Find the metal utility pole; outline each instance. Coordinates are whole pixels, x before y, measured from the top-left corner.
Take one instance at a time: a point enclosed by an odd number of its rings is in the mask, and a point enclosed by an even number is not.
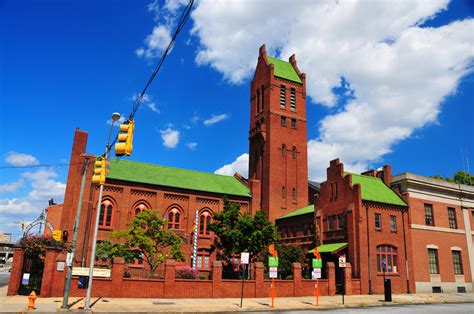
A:
[[[92,290],[93,274],[94,266],[96,251],[96,246],[98,230],[99,219],[100,215],[102,198],[103,192],[104,184],[100,184],[99,196],[97,205],[96,210],[96,216],[94,228],[94,232],[92,242],[92,248],[90,257],[89,272],[88,284],[86,296],[85,301],[84,310],[90,310],[91,288]],[[112,122],[106,146],[105,160],[107,160],[109,156],[110,146],[110,140],[113,128],[115,121],[120,119],[120,113],[112,113]]]
[[[83,199],[83,195],[87,174],[88,165],[90,156],[86,156],[82,170],[82,178],[81,187],[76,215],[73,232],[73,238],[71,246],[70,256],[69,256],[68,260],[71,261],[71,265],[68,265],[67,270],[67,274],[62,305],[61,308],[64,309],[68,309],[68,301],[72,274],[72,270],[74,257],[76,246],[79,226],[81,214]]]

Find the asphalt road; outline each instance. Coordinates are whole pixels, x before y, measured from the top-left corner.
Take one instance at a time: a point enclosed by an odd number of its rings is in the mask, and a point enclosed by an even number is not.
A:
[[[474,303],[459,303],[457,304],[441,304],[419,305],[388,306],[378,307],[351,308],[349,309],[325,310],[324,313],[338,313],[342,314],[355,313],[384,313],[382,314],[391,313],[431,313],[429,314],[438,313],[447,313],[451,314],[456,313],[474,313]],[[322,313],[319,311],[288,311],[287,313],[292,313],[296,314],[305,313]]]
[[[0,273],[0,287],[7,286],[9,281],[10,275],[10,273]]]

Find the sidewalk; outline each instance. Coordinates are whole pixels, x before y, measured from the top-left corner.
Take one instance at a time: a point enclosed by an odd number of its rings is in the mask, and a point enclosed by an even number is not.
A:
[[[391,303],[383,303],[383,295],[362,295],[346,296],[344,307],[340,295],[319,297],[319,306],[315,307],[315,297],[281,298],[275,298],[275,307],[271,308],[271,298],[243,299],[243,309],[240,308],[240,299],[235,298],[227,299],[141,299],[107,298],[92,298],[92,312],[164,312],[171,313],[175,312],[184,313],[209,312],[268,311],[326,309],[335,309],[347,307],[385,306],[407,304],[454,303],[464,303],[469,302],[474,303],[474,293],[458,294],[428,294],[394,295]],[[0,313],[7,312],[21,313],[26,310],[28,300],[26,296],[5,297],[6,291],[4,286],[0,291]],[[38,298],[36,302],[37,309],[33,312],[53,312],[58,311],[63,298]],[[85,300],[81,298],[71,298],[70,303],[76,302],[69,311],[80,312]]]

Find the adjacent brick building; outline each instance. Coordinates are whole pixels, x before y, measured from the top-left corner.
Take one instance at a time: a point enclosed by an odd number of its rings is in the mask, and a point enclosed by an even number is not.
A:
[[[404,173],[393,177],[392,187],[398,190],[409,205],[409,225],[412,242],[412,251],[413,265],[416,270],[413,275],[417,292],[472,292],[473,285],[474,261],[473,233],[474,221],[474,187],[466,185],[448,182],[409,173]]]

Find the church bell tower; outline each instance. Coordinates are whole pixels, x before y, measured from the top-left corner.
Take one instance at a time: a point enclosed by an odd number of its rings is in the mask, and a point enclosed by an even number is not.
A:
[[[252,194],[254,211],[259,209],[264,211],[270,221],[274,222],[276,218],[308,205],[307,131],[306,118],[306,95],[305,74],[298,69],[295,55],[291,55],[288,62],[267,56],[264,44],[260,49],[257,65],[251,85],[249,143],[249,183]]]

